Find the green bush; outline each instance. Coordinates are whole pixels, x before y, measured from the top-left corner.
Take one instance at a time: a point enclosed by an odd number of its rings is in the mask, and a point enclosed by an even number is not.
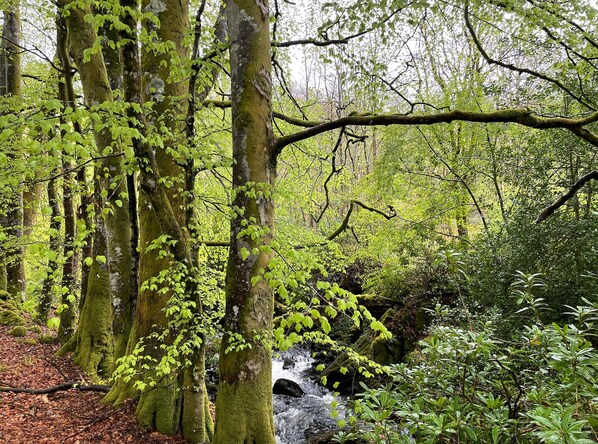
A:
[[[598,353],[588,340],[596,334],[598,323],[598,305],[585,300],[585,306],[566,309],[576,321],[565,325],[536,323],[524,327],[523,334],[515,341],[503,341],[496,336],[491,322],[476,325],[471,329],[442,325],[435,326],[406,363],[391,367],[392,382],[383,388],[371,389],[363,385],[364,391],[354,405],[354,415],[349,422],[360,426],[362,432],[345,432],[337,436],[338,443],[359,436],[372,443],[454,443],[459,442],[496,443],[550,443],[589,444],[598,440]]]
[[[469,287],[471,299],[479,302],[486,307],[494,306],[508,315],[512,313],[511,284],[518,279],[518,270],[529,274],[541,273],[545,286],[537,291],[536,295],[543,298],[550,311],[544,314],[547,320],[558,322],[564,321],[562,307],[566,305],[580,305],[583,297],[593,302],[598,301],[598,249],[596,249],[596,240],[598,232],[598,218],[575,220],[562,215],[556,215],[541,224],[533,224],[534,217],[540,211],[532,209],[520,209],[502,229],[487,238],[480,237],[475,244],[476,248],[464,255],[465,266],[471,279]],[[506,332],[513,328],[518,328],[530,318],[520,315],[520,321],[516,322],[511,318],[504,328]]]

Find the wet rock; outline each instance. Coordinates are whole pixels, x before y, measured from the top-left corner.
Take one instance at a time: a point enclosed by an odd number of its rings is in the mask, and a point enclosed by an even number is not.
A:
[[[338,443],[339,441],[335,439],[335,435],[341,431],[339,429],[327,430],[321,430],[311,429],[306,431],[306,436],[307,444],[329,444]],[[366,444],[366,441],[359,438],[351,438],[345,441],[341,441],[347,444]]]
[[[275,383],[273,387],[273,393],[297,398],[303,397],[305,393],[298,383],[288,379],[280,378]]]
[[[292,358],[286,357],[285,357],[283,361],[283,370],[293,369],[295,366],[295,362]]]

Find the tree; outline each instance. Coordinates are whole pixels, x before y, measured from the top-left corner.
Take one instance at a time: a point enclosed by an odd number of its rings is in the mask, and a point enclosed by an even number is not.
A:
[[[235,193],[231,223],[231,244],[227,268],[225,330],[221,347],[220,380],[216,405],[217,419],[214,443],[233,443],[237,442],[274,443],[273,413],[271,387],[272,370],[271,351],[263,342],[271,332],[274,302],[272,291],[265,279],[255,280],[263,274],[273,254],[268,245],[272,236],[274,211],[272,193],[275,177],[274,137],[272,127],[272,94],[269,17],[268,2],[235,0],[227,3],[227,17],[229,33],[231,72],[233,143],[233,189]],[[240,335],[244,344],[238,349],[232,344],[234,335]],[[258,226],[258,235],[253,237],[250,229]]]
[[[25,275],[23,249],[21,245],[23,233],[23,195],[19,185],[15,184],[11,193],[6,197],[8,204],[8,209],[3,217],[2,224],[13,245],[6,253],[1,273],[6,276],[6,290],[18,301],[23,301],[25,286]],[[19,0],[9,2],[7,9],[3,11],[4,19],[4,25],[2,29],[2,40],[0,44],[0,96],[14,102],[21,93],[21,28]],[[10,153],[16,157],[18,153]]]

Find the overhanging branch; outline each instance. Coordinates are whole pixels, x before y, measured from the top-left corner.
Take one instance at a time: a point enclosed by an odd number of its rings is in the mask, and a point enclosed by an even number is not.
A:
[[[478,123],[516,123],[523,126],[538,129],[561,128],[567,129],[581,138],[598,147],[598,136],[583,126],[598,121],[598,111],[584,118],[550,117],[542,117],[527,109],[507,109],[490,112],[473,112],[457,110],[427,114],[353,114],[334,120],[324,122],[301,131],[278,138],[274,145],[274,155],[277,156],[287,145],[298,142],[323,133],[346,126],[378,126],[401,125],[429,125],[459,121]]]

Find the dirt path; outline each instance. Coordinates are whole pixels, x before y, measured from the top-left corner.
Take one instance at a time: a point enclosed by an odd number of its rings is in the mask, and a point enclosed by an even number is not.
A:
[[[130,405],[117,409],[101,404],[102,393],[69,390],[47,395],[0,393],[0,444],[34,444],[119,443],[167,443],[178,444],[183,443],[182,439],[148,432],[137,425],[133,416],[134,406]],[[57,385],[72,380],[86,383],[77,366],[65,358],[57,358],[53,355],[58,347],[54,344],[32,343],[38,335],[30,332],[23,338],[16,338],[8,335],[10,327],[0,327],[0,387],[13,387],[39,389]]]

